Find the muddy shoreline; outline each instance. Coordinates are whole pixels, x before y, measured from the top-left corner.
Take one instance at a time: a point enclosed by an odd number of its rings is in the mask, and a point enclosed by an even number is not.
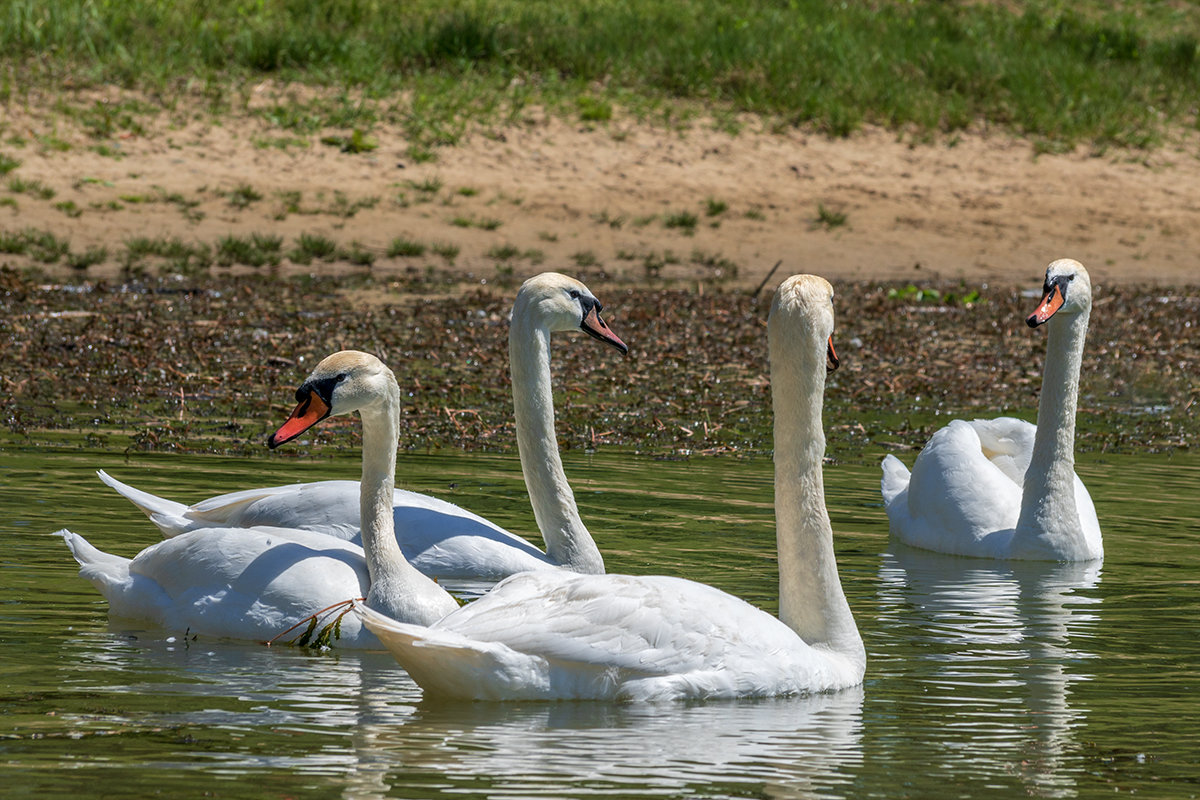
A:
[[[518,279],[478,285],[451,274],[385,278],[366,273],[333,277],[273,278],[267,276],[158,278],[129,282],[38,283],[13,270],[0,270],[1,333],[6,348],[0,450],[57,447],[149,452],[214,453],[266,458],[263,438],[287,416],[295,387],[322,356],[340,348],[368,349],[392,365],[406,394],[399,446],[412,452],[445,448],[509,450],[515,446],[507,365],[507,313]],[[605,302],[607,320],[632,348],[627,358],[585,337],[558,336],[553,351],[559,438],[563,448],[627,448],[660,457],[764,454],[771,448],[765,321],[771,292],[782,272],[762,292],[705,284],[648,286],[623,283],[599,270],[573,270]],[[1028,286],[934,282],[917,289],[903,282],[836,281],[837,342],[843,363],[827,386],[825,420],[831,457],[865,461],[918,447],[950,418],[1008,414],[1034,420],[1046,338],[1022,323],[1036,299]],[[1077,447],[1082,452],[1165,452],[1189,448],[1199,432],[1200,352],[1195,334],[1200,296],[1186,289],[1098,285],[1081,384]],[[321,429],[308,445],[275,457],[353,450],[358,444],[357,423],[346,419]]]

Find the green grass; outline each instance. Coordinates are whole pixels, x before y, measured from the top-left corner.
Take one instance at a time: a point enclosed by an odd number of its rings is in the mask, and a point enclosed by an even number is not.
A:
[[[1195,125],[1200,104],[1200,5],[1192,2],[1016,0],[1006,3],[949,3],[937,0],[830,3],[823,0],[729,3],[718,0],[646,0],[636,3],[592,0],[418,0],[400,5],[343,0],[127,2],[8,0],[0,13],[0,74],[22,75],[18,93],[40,88],[59,93],[67,75],[74,86],[109,84],[143,90],[170,110],[188,85],[215,113],[246,106],[244,87],[264,78],[326,87],[315,100],[286,97],[258,113],[283,129],[305,135],[332,128],[359,132],[359,148],[379,121],[402,125],[413,161],[435,158],[434,149],[457,143],[471,126],[493,127],[520,122],[535,105],[601,125],[621,112],[669,126],[685,122],[697,103],[711,107],[719,120],[741,111],[767,115],[782,125],[811,125],[833,135],[846,135],[869,121],[907,132],[953,132],[981,120],[1048,142],[1145,147],[1161,142],[1169,124]],[[96,137],[137,128],[143,107],[90,103],[75,116]],[[42,136],[42,147],[65,146],[54,137]]]
[[[372,151],[378,148],[378,143],[360,129],[356,128],[348,135],[331,135],[322,137],[321,142],[327,145],[338,147],[342,152],[350,154],[358,154]]]
[[[458,215],[451,218],[449,221],[453,226],[464,228],[477,227],[483,230],[493,231],[499,228],[503,224],[500,220],[487,217],[479,218],[463,215]]]
[[[49,264],[57,262],[69,253],[69,243],[49,231],[40,231],[30,227],[20,231],[0,231],[0,253],[27,255],[37,261]]]
[[[89,267],[106,261],[108,257],[108,253],[107,248],[101,246],[89,247],[84,253],[72,253],[70,252],[66,254],[66,263],[72,268],[78,270],[85,270]]]
[[[448,264],[453,264],[460,253],[460,247],[452,243],[436,243],[431,246],[431,251],[442,258]]]
[[[61,211],[69,217],[73,218],[77,218],[82,215],[82,210],[73,200],[66,200],[54,204],[55,208]]]
[[[444,183],[440,178],[434,177],[424,179],[420,181],[408,181],[407,185],[414,190],[425,195],[435,195],[443,189]]]
[[[251,234],[248,238],[231,235],[219,238],[216,250],[216,262],[222,266],[231,266],[235,264],[241,264],[252,267],[260,267],[266,265],[274,266],[280,264],[282,237],[266,234]]]
[[[832,229],[844,225],[847,220],[847,215],[845,212],[832,209],[829,208],[822,203],[818,203],[816,222],[828,229]]]
[[[688,211],[681,211],[669,214],[663,219],[663,225],[668,228],[674,228],[681,229],[685,235],[693,235],[699,220],[697,215]]]
[[[575,252],[571,257],[577,267],[584,268],[598,266],[600,262],[598,258],[593,251],[589,250]]]
[[[363,197],[356,200],[350,200],[343,192],[335,190],[333,200],[324,212],[345,218],[354,217],[359,210],[373,208],[379,203],[379,198],[375,196]]]
[[[4,177],[21,165],[21,161],[5,153],[0,153],[0,177]]]
[[[305,233],[300,235],[294,248],[288,252],[287,256],[293,263],[308,265],[315,259],[325,261],[331,261],[337,258],[338,248],[335,242],[323,236]]]
[[[402,237],[395,237],[389,245],[387,253],[389,258],[406,257],[418,257],[423,255],[427,249],[424,244]]]
[[[28,194],[39,199],[48,200],[53,198],[56,193],[54,189],[37,180],[30,180],[14,177],[9,180],[8,185],[8,189],[13,192],[19,194]]]
[[[344,259],[355,265],[369,267],[374,263],[375,257],[374,253],[369,250],[359,242],[356,241],[351,243],[349,248],[339,251],[339,256]]]
[[[248,184],[242,183],[226,194],[230,205],[238,209],[244,209],[254,203],[263,199],[263,194]]]
[[[213,259],[211,250],[207,245],[186,243],[175,237],[134,237],[125,242],[126,251],[121,260],[125,271],[133,271],[141,267],[148,258],[152,257],[163,261],[169,269],[182,274],[193,274],[206,269],[212,265]]]
[[[506,244],[502,245],[497,245],[490,248],[487,253],[487,257],[500,261],[506,261],[511,260],[520,256],[521,252],[519,248],[511,244]]]

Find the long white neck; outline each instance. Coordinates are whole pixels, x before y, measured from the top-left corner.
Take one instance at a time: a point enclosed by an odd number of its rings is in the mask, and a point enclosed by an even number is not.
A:
[[[1029,557],[1051,557],[1074,559],[1086,556],[1086,546],[1075,499],[1074,442],[1078,389],[1083,350],[1090,311],[1075,314],[1054,316],[1047,324],[1046,362],[1038,410],[1037,426],[1030,463],[1025,475],[1021,509],[1014,537],[1014,552]]]
[[[360,485],[360,505],[362,544],[371,584],[366,599],[367,605],[400,621],[428,625],[456,608],[457,604],[449,594],[408,562],[400,548],[394,532],[393,495],[400,408],[399,389],[394,385],[386,403],[361,410],[363,429],[363,461]]]
[[[865,650],[840,582],[835,559],[832,529],[824,498],[822,463],[825,449],[822,416],[824,381],[824,342],[818,360],[814,353],[797,353],[805,344],[803,337],[771,336],[771,373],[774,419],[775,505],[780,582],[779,618],[810,645],[827,647],[861,666],[865,664]]]
[[[579,515],[575,500],[563,469],[556,438],[550,367],[550,330],[530,321],[527,306],[520,304],[514,309],[509,338],[510,361],[517,439],[523,474],[537,523],[544,540],[547,555],[562,566],[578,572],[599,574],[604,572],[603,558]]]

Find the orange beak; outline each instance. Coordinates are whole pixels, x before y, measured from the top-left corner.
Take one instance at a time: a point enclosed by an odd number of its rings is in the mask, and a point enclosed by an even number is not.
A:
[[[1048,288],[1042,300],[1036,309],[1026,320],[1029,327],[1036,327],[1048,321],[1064,304],[1065,300],[1059,285],[1055,284]]]
[[[832,335],[828,338],[827,347],[827,373],[835,371],[841,362],[837,355],[834,347]]]
[[[600,316],[595,306],[591,306],[581,323],[581,329],[596,339],[614,346],[624,354],[628,353],[628,347],[608,326]]]
[[[307,396],[299,402],[288,419],[268,440],[268,447],[273,449],[297,437],[330,414],[331,409],[317,393],[309,392]]]

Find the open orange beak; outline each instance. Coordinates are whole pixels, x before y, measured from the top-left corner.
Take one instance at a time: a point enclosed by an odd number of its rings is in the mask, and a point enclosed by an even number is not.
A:
[[[310,391],[298,404],[288,419],[268,440],[268,447],[273,449],[297,437],[329,415],[331,411],[330,406],[315,392]]]
[[[580,326],[582,330],[598,340],[605,342],[615,347],[623,354],[627,354],[628,347],[608,326],[599,315],[597,308],[593,304],[583,319]]]
[[[834,347],[832,335],[828,338],[827,347],[827,373],[835,371],[840,366],[840,360],[837,355]]]
[[[1046,291],[1042,300],[1036,309],[1026,320],[1027,325],[1032,328],[1045,323],[1061,308],[1065,301],[1061,288],[1058,284],[1053,284]]]

